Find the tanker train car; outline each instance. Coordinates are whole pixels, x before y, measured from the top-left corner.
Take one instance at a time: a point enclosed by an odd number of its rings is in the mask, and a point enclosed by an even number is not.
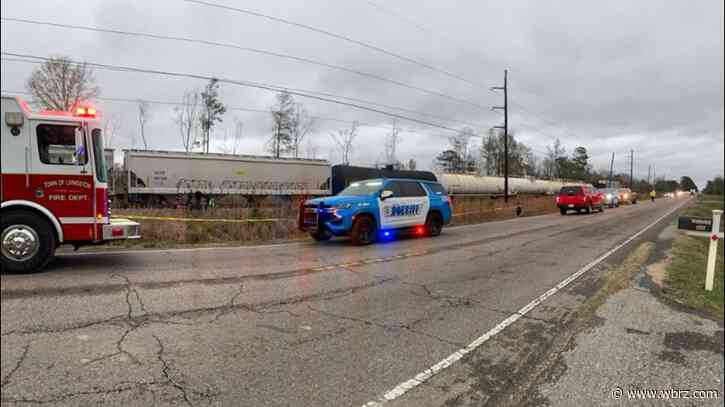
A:
[[[443,173],[438,173],[436,176],[438,180],[446,189],[450,195],[503,195],[504,191],[504,178],[500,177],[484,176],[469,174]],[[541,180],[525,178],[509,178],[509,193],[513,195],[520,194],[529,194],[527,195],[539,194],[552,195],[558,192],[563,183],[558,181]]]

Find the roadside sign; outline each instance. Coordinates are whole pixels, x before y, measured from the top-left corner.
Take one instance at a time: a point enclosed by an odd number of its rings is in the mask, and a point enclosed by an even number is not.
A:
[[[710,241],[709,245],[708,256],[706,267],[705,288],[706,291],[712,291],[714,287],[715,266],[718,246],[718,241],[723,238],[723,232],[720,232],[720,222],[723,210],[712,210],[712,219],[679,216],[677,228],[687,230],[687,235],[706,238]]]
[[[705,289],[712,292],[714,284],[715,266],[717,254],[719,229],[720,225],[720,221],[723,211],[721,210],[713,210],[712,223],[710,242],[708,256],[706,271],[706,276]]]
[[[704,232],[712,232],[713,218],[696,217],[686,216],[680,216],[678,219],[678,229],[697,231]]]

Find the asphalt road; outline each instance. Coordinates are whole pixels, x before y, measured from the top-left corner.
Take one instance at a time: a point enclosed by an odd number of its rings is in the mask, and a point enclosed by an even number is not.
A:
[[[445,229],[441,237],[410,239],[356,248],[344,239],[321,244],[306,242],[269,246],[62,254],[42,273],[31,275],[1,275],[2,357],[2,405],[49,403],[56,405],[129,405],[358,406],[377,400],[392,389],[465,346],[586,265],[686,201],[682,200],[659,200],[588,215],[547,215]]]

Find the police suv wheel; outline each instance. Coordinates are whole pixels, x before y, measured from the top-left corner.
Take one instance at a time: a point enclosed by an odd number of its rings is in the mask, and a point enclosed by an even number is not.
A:
[[[365,216],[357,219],[353,225],[350,235],[353,244],[358,245],[366,245],[374,242],[376,237],[376,228],[375,224],[371,218]]]
[[[318,232],[314,232],[309,235],[316,241],[327,241],[331,239],[332,235],[328,232],[324,232],[320,233]]]
[[[3,215],[0,224],[0,245],[3,271],[13,273],[24,273],[40,271],[52,258],[56,247],[55,237],[48,222],[31,213],[23,211],[13,211]]]
[[[429,214],[426,223],[426,230],[429,236],[438,236],[441,234],[443,223],[441,218],[439,214],[434,212],[434,213]]]

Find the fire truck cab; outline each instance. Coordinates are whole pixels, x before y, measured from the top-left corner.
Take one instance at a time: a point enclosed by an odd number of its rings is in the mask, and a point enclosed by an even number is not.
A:
[[[3,272],[31,272],[40,270],[53,258],[56,248],[63,243],[78,246],[101,243],[119,239],[135,239],[141,237],[138,223],[123,219],[110,219],[108,200],[107,167],[105,163],[102,132],[95,108],[81,105],[72,112],[51,111],[33,112],[25,101],[17,97],[2,95],[2,129],[1,133],[0,238]]]

